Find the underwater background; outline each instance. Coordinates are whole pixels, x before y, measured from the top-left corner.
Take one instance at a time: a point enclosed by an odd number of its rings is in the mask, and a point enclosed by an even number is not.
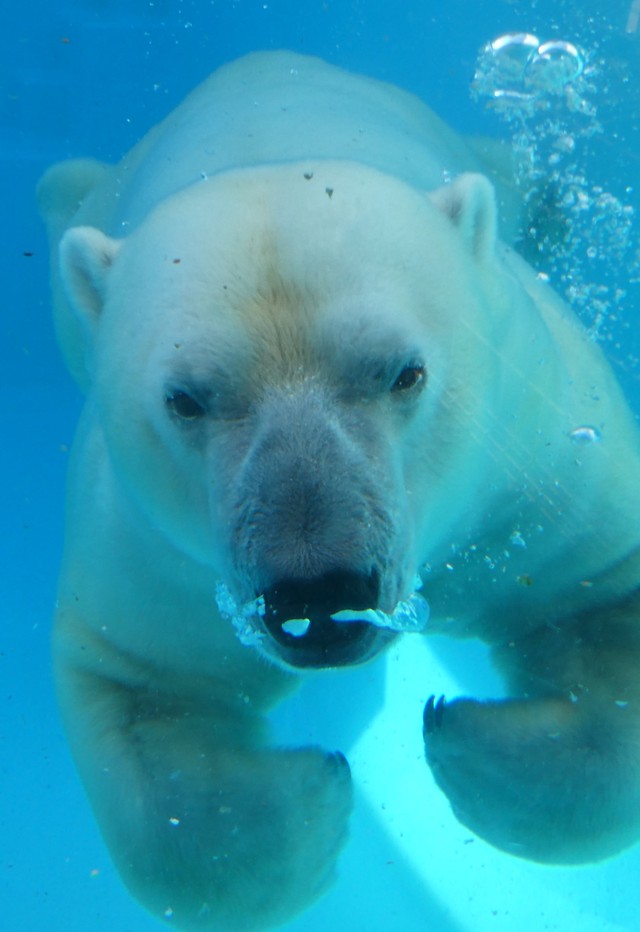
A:
[[[50,162],[85,155],[114,162],[217,66],[253,49],[291,48],[414,91],[460,132],[512,139],[524,197],[544,177],[552,177],[563,208],[564,247],[548,257],[542,248],[539,264],[607,352],[638,416],[640,405],[640,2],[583,0],[429,0],[389,3],[382,0],[78,0],[53,4],[41,0],[4,1],[0,37],[0,121],[3,299],[0,309],[1,462],[0,745],[0,927],[15,932],[146,932],[162,928],[130,899],[110,862],[72,764],[56,711],[49,658],[49,635],[63,535],[65,466],[82,400],[64,370],[53,336],[48,288],[48,252],[33,198],[37,179]],[[336,932],[534,930],[640,930],[640,846],[613,860],[580,869],[544,868],[494,851],[457,822],[424,764],[420,731],[421,709],[429,693],[496,695],[500,688],[478,647],[406,639],[386,660],[354,671],[317,676],[276,715],[281,740],[295,740],[297,734],[349,753],[359,796],[349,845],[340,861],[340,880],[326,898],[285,929],[306,932],[330,928]],[[528,41],[496,40],[514,33],[535,36],[539,45]],[[531,69],[532,48],[542,69]]]

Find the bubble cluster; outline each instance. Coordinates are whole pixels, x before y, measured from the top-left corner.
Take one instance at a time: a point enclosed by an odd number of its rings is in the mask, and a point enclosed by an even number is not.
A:
[[[487,44],[480,53],[474,81],[474,90],[478,95],[489,96],[500,102],[533,102],[550,95],[564,94],[567,90],[583,73],[585,64],[582,52],[574,45],[566,40],[542,42],[532,33],[508,33]]]
[[[602,133],[595,102],[602,65],[576,44],[566,40],[542,41],[530,32],[504,34],[481,48],[471,89],[473,97],[495,112],[509,130],[514,154],[516,182],[522,194],[526,212],[519,249],[564,294],[587,326],[593,339],[609,341],[620,323],[619,310],[627,292],[617,284],[622,276],[632,279],[640,251],[634,260],[634,209],[620,198],[591,181],[585,168],[589,140]]]
[[[405,600],[400,600],[390,614],[378,609],[351,610],[345,609],[336,612],[330,616],[335,621],[348,624],[357,621],[366,622],[376,627],[385,628],[398,632],[414,633],[423,631],[428,624],[430,613],[429,602],[417,591],[413,591]],[[266,611],[264,596],[260,596],[241,605],[236,600],[226,584],[219,580],[215,587],[215,600],[219,611],[224,618],[230,621],[240,642],[246,646],[258,647],[265,636],[261,623]],[[309,618],[290,618],[282,623],[282,630],[295,637],[304,637],[312,623]],[[414,590],[422,588],[422,580],[417,575],[413,581]]]
[[[260,629],[257,620],[265,614],[265,608],[264,597],[259,597],[240,606],[225,583],[218,581],[215,588],[215,598],[217,606],[222,616],[231,621],[240,642],[246,646],[256,647],[264,637],[264,633]]]

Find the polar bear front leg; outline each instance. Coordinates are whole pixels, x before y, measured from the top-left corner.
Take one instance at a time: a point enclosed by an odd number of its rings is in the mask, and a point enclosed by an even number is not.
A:
[[[458,819],[488,842],[515,855],[547,863],[576,863],[594,861],[614,854],[640,839],[640,633],[637,622],[618,616],[591,620],[562,631],[549,627],[495,652],[497,661],[519,698],[485,702],[464,698],[448,703],[431,698],[424,711],[424,734],[427,760],[436,781],[448,797]]]
[[[312,903],[333,881],[336,859],[344,841],[352,801],[349,768],[341,754],[328,754],[318,748],[270,749],[261,742],[259,720],[238,709],[217,706],[201,709],[155,690],[135,689],[84,671],[58,669],[61,704],[76,763],[112,857],[130,891],[156,916],[170,918],[174,928],[205,930],[257,930],[281,924]]]

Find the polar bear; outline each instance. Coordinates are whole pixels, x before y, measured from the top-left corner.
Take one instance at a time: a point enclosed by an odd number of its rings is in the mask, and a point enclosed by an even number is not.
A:
[[[67,531],[53,643],[59,701],[75,759],[110,850],[130,890],[154,913],[183,929],[250,930],[274,926],[307,907],[330,884],[352,807],[349,768],[344,756],[315,747],[278,749],[269,744],[267,714],[308,669],[359,664],[379,654],[399,633],[367,619],[369,609],[391,618],[420,575],[431,612],[428,631],[485,640],[506,680],[510,699],[428,701],[423,719],[427,762],[458,817],[487,841],[513,854],[554,864],[601,859],[635,842],[640,832],[640,555],[640,452],[637,428],[604,358],[556,296],[496,234],[508,230],[510,186],[494,189],[479,157],[412,96],[294,53],[256,53],[220,69],[114,168],[83,160],[52,167],[39,185],[38,200],[51,234],[56,327],[65,360],[87,396],[70,467]],[[251,620],[252,644],[244,644],[213,596],[221,580],[239,606],[263,599]]]

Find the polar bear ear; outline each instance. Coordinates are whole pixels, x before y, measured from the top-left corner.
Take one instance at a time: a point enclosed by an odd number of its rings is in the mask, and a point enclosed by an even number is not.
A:
[[[432,201],[451,221],[458,229],[472,252],[479,261],[488,260],[493,256],[497,237],[497,209],[494,188],[485,175],[468,173],[461,175],[451,183],[441,187],[430,194]]]
[[[63,286],[68,299],[77,315],[95,326],[103,307],[109,273],[120,248],[120,243],[93,227],[76,227],[68,229],[62,238],[59,249],[60,269]]]

